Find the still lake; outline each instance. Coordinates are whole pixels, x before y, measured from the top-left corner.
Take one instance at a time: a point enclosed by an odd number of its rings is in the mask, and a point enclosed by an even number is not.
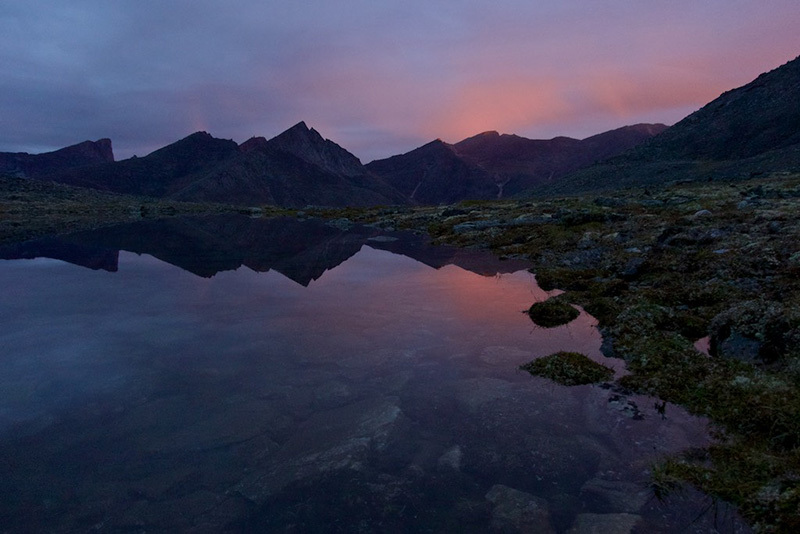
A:
[[[482,252],[430,246],[419,236],[314,220],[282,219],[265,220],[230,216],[145,222],[0,247],[0,362],[0,531],[395,532],[588,532],[598,528],[616,532],[673,532],[746,531],[730,509],[690,490],[661,502],[653,497],[648,477],[651,464],[667,454],[708,444],[707,423],[670,404],[662,418],[651,399],[599,386],[564,387],[517,370],[521,364],[559,350],[579,351],[622,372],[622,362],[603,358],[595,320],[584,313],[568,325],[551,329],[536,327],[522,311],[548,297],[522,263],[499,260]]]

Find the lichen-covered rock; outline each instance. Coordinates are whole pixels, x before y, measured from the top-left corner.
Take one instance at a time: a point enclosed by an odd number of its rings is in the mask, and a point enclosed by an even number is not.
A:
[[[535,360],[522,366],[521,369],[526,370],[535,376],[540,376],[568,386],[587,384],[609,380],[613,377],[614,373],[612,369],[593,361],[583,354],[563,351]]]
[[[735,359],[751,363],[767,363],[777,360],[791,348],[798,321],[783,304],[774,301],[762,300],[753,300],[740,303],[717,315],[711,322],[710,353],[715,356]]]

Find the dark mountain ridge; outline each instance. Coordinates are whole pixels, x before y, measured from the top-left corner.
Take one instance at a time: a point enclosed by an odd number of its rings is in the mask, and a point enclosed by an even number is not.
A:
[[[497,198],[499,190],[491,175],[479,166],[460,157],[454,146],[437,139],[405,154],[371,162],[365,168],[386,180],[389,184],[398,190],[408,202],[419,204],[445,204],[473,198]]]
[[[576,172],[558,182],[538,190],[538,194],[565,194],[662,184],[678,180],[737,180],[777,172],[800,172],[800,56],[741,87],[728,91],[652,139],[622,154]]]
[[[251,138],[240,146],[233,141],[214,138],[206,132],[198,132],[140,158],[134,158],[87,168],[66,168],[34,177],[67,184],[126,194],[142,195],[188,201],[208,201],[239,204],[272,204],[290,207],[300,207],[310,204],[340,206],[351,205],[402,204],[402,198],[394,189],[367,171],[356,157],[301,122],[269,141],[261,137]]]
[[[339,175],[352,177],[364,175],[366,171],[358,158],[332,141],[324,139],[314,128],[310,128],[302,121],[267,142],[274,149],[292,154],[305,161]]]
[[[0,173],[17,177],[37,178],[62,169],[88,166],[104,163],[113,162],[114,158],[111,140],[105,138],[95,141],[86,141],[51,152],[37,154],[0,152]]]
[[[501,134],[495,131],[485,132],[451,145],[437,140],[405,154],[371,162],[366,167],[403,193],[410,202],[424,204],[446,204],[465,199],[485,199],[509,197],[541,184],[556,181],[570,172],[622,152],[647,140],[668,128],[661,124],[637,124],[602,133],[583,140],[561,137],[545,140],[534,140],[515,135]]]

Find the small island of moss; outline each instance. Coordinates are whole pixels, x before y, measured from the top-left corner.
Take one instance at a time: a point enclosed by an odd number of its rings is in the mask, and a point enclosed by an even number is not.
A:
[[[587,384],[606,381],[612,379],[615,371],[603,365],[593,361],[585,355],[579,353],[562,351],[545,357],[539,358],[521,366],[520,368],[529,372],[533,375],[550,379],[560,384],[569,386]]]
[[[560,326],[568,323],[579,317],[579,311],[574,307],[562,300],[556,298],[552,298],[545,301],[534,303],[527,312],[532,321],[537,325],[542,327],[549,328]]]

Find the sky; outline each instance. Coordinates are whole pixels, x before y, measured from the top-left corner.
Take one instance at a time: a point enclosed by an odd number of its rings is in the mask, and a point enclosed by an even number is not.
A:
[[[252,136],[273,137],[301,120],[367,162],[410,150],[436,138],[453,143],[489,129],[543,140],[560,135],[581,138],[632,123],[651,122],[675,123],[725,91],[740,86],[800,55],[800,4],[795,0],[605,0],[386,1],[118,0],[3,0],[0,4],[0,151],[44,152],[90,139],[111,138],[117,159],[143,155],[199,130],[241,143]]]

